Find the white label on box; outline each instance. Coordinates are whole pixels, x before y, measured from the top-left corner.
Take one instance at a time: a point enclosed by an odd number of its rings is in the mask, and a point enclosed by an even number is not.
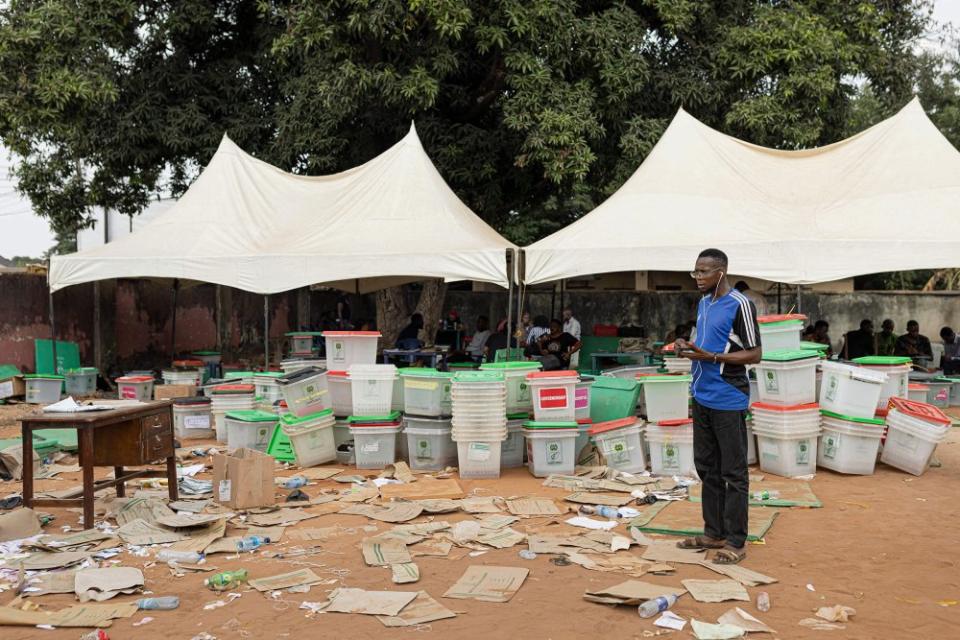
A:
[[[677,445],[670,443],[665,443],[661,445],[661,461],[664,470],[679,471],[680,467],[680,453],[679,448]]]
[[[218,488],[219,502],[226,502],[230,501],[232,488],[230,479],[220,480]]]
[[[563,449],[561,441],[548,441],[545,445],[547,464],[563,464]]]
[[[603,449],[605,456],[610,461],[619,464],[625,464],[630,462],[630,454],[628,445],[625,437],[605,440]]]
[[[4,398],[9,397],[13,395],[13,380],[7,380],[7,381],[0,383],[0,398]]]
[[[776,371],[772,370],[765,370],[765,388],[767,392],[774,394],[780,393],[779,392],[778,376]]]
[[[378,439],[367,443],[361,446],[360,450],[365,453],[378,453],[380,448]]]
[[[797,442],[796,449],[796,465],[804,465],[809,463],[810,449],[810,444],[809,440],[801,440]]]
[[[489,460],[491,455],[490,448],[490,444],[481,442],[474,442],[468,444],[467,457],[468,460],[481,462]]]
[[[829,458],[832,459],[836,457],[840,444],[841,435],[838,434],[834,435],[824,435],[822,439],[823,454],[825,458]]]
[[[210,429],[210,415],[197,415],[195,416],[185,416],[183,421],[186,429]]]

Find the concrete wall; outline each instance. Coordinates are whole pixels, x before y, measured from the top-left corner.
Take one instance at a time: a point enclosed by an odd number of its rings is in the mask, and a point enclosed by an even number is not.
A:
[[[95,326],[99,326],[101,359],[112,366],[110,373],[137,368],[158,368],[169,364],[173,324],[171,284],[148,281],[109,282],[71,287],[54,294],[58,339],[78,342],[83,364],[95,364],[96,352]],[[218,320],[218,287],[204,284],[180,289],[177,306],[177,353],[220,348],[229,363],[261,364],[263,351],[263,296],[220,287]],[[535,315],[559,316],[563,306],[571,306],[588,336],[596,324],[635,324],[645,327],[649,335],[661,337],[679,323],[693,319],[699,295],[690,291],[578,291],[553,294],[550,290],[527,291],[523,307]],[[877,292],[832,293],[804,292],[799,308],[813,320],[824,319],[831,323],[831,336],[838,347],[845,331],[857,328],[861,319],[872,318],[878,327],[883,318],[892,318],[901,332],[909,319],[917,319],[924,334],[937,342],[940,327],[947,324],[960,329],[960,297],[959,293]],[[50,338],[46,278],[27,274],[0,274],[0,363],[14,363],[26,372],[34,369],[34,338]],[[270,296],[270,349],[275,356],[284,347],[284,334],[295,329],[322,329],[324,318],[334,311],[338,293],[301,290]],[[494,324],[508,312],[506,292],[448,291],[444,311],[456,308],[472,333],[478,315],[487,315]],[[374,317],[373,296],[349,296],[354,319]],[[781,296],[784,312],[797,304],[795,291]],[[101,300],[99,325],[94,322],[94,292],[98,291]],[[772,310],[776,310],[776,296],[768,296]]]

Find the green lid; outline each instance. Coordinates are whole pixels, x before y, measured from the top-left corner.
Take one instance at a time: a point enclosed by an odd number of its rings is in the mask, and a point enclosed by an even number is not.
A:
[[[762,360],[766,361],[781,362],[794,361],[813,358],[819,358],[819,352],[812,350],[779,350],[777,351],[769,352],[762,354]]]
[[[930,382],[939,383],[954,383],[958,381],[958,379],[944,376],[940,375],[927,382],[928,385]]]
[[[15,365],[9,364],[0,364],[0,380],[2,380],[16,376],[20,375],[20,371]]]
[[[370,423],[393,422],[399,420],[401,415],[400,411],[394,411],[389,414],[381,416],[349,416],[346,421],[351,424],[362,423]]]
[[[538,362],[530,361],[510,361],[506,362],[501,362],[485,363],[480,366],[481,371],[488,370],[500,370],[504,371],[511,370],[527,370],[540,369],[542,365]]]
[[[332,416],[333,410],[331,409],[327,409],[314,413],[301,417],[294,416],[293,414],[287,414],[280,416],[280,421],[289,426],[295,426],[330,416]]]
[[[505,379],[503,373],[498,371],[461,371],[456,373],[453,377],[454,382],[481,383],[488,383],[503,382]]]
[[[558,422],[536,421],[526,421],[523,426],[528,429],[542,429],[546,430],[551,429],[578,429],[579,426],[577,422]]]
[[[631,391],[637,388],[638,383],[636,379],[623,378],[602,375],[595,378],[594,382],[593,391],[602,388],[624,390]]]
[[[243,378],[253,377],[258,372],[250,371],[230,371],[224,373],[224,379],[228,379]]]
[[[447,379],[451,378],[454,374],[450,372],[442,372],[433,368],[415,367],[410,367],[399,370],[399,375],[407,377],[422,377],[443,378]]]
[[[528,420],[530,415],[529,412],[520,412],[506,415],[507,420],[517,420],[521,419]]]
[[[853,359],[852,362],[861,365],[890,366],[903,365],[912,363],[911,357],[887,356],[866,356]]]
[[[242,410],[238,411],[228,412],[225,417],[236,420],[247,422],[278,422],[279,420],[277,414],[258,410]]]
[[[306,337],[322,336],[322,332],[289,332],[284,335],[291,337],[297,337],[301,336]]]
[[[882,426],[886,422],[882,419],[854,417],[845,415],[821,409],[820,411],[821,415],[837,419],[865,424],[876,425]]]
[[[816,342],[804,341],[800,341],[800,348],[804,350],[825,351],[829,348],[829,345]]]
[[[456,362],[452,363],[448,363],[448,369],[453,370],[471,370],[479,368],[479,364],[472,362]]]
[[[641,384],[652,382],[656,383],[661,382],[692,382],[692,375],[650,375],[648,376],[640,376],[635,379]]]
[[[196,351],[192,352],[192,355],[203,356],[220,356],[222,352],[216,351],[212,351],[202,350],[200,351]]]
[[[69,369],[67,372],[68,375],[71,374],[85,375],[90,374],[97,374],[99,369],[92,367],[78,367],[80,368]]]
[[[25,379],[39,379],[60,380],[64,380],[64,376],[60,375],[48,374],[24,374],[22,377]]]
[[[277,378],[284,376],[286,374],[283,372],[268,371],[266,372],[258,372],[254,373],[254,378],[262,377]]]

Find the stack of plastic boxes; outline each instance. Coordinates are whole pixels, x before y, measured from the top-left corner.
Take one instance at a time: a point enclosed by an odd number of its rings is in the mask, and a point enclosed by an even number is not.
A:
[[[258,372],[254,377],[255,393],[255,397],[258,409],[264,411],[276,411],[276,403],[282,398],[282,394],[278,379],[285,375],[281,372],[269,372]]]
[[[502,371],[463,371],[455,374],[452,379],[452,439],[457,445],[459,473],[462,478],[498,478],[501,470],[501,446],[507,435],[506,405],[507,399],[506,381]]]
[[[886,409],[890,399],[895,397],[908,398],[909,394],[908,384],[908,376],[912,369],[910,357],[886,356],[868,356],[854,359],[853,363],[865,368],[885,373],[887,377],[881,389],[876,409]]]
[[[951,427],[952,420],[938,408],[933,405],[895,398],[890,403],[890,408],[886,421],[888,431],[880,461],[884,463],[917,476],[922,475],[927,469],[938,444],[945,438]]]
[[[536,477],[544,477],[552,474],[569,475],[573,473],[577,456],[576,443],[580,430],[576,417],[576,396],[579,377],[575,371],[546,371],[527,373],[527,383],[530,387],[535,420],[524,424],[528,470]]]
[[[450,418],[452,411],[452,374],[429,368],[412,367],[401,370],[400,374],[403,390],[404,428],[410,468],[420,470],[441,470],[449,466],[455,466],[457,457],[456,448],[452,438],[452,426]]]
[[[758,322],[761,341],[761,348],[764,355],[772,352],[801,350],[800,339],[807,316],[800,314],[783,314],[779,315],[770,315],[758,317]]]
[[[224,414],[235,411],[252,411],[255,407],[255,389],[253,384],[222,384],[212,389],[210,394],[211,402],[211,413],[214,419],[216,438],[219,442],[226,443],[228,435]]]
[[[765,342],[761,363],[755,366],[759,401],[751,406],[752,430],[757,439],[756,451],[760,467],[763,471],[786,477],[809,475],[815,472],[817,457],[817,440],[821,430],[820,410],[816,402],[816,375],[820,356],[817,351],[797,349],[769,350]],[[767,331],[773,342],[793,343],[793,324],[800,320],[781,320],[768,323]],[[767,334],[762,334],[765,325],[761,324],[762,341],[767,341]],[[799,328],[795,337],[799,346]]]
[[[506,409],[507,427],[507,436],[501,447],[501,468],[515,468],[523,466],[526,449],[522,426],[529,420],[529,415],[533,408],[531,388],[527,381],[527,374],[541,370],[541,363],[533,361],[510,361],[508,362],[486,363],[480,366],[482,371],[500,371],[504,375],[507,391]],[[587,401],[585,415],[589,418],[589,405]],[[589,387],[585,391],[589,395]]]

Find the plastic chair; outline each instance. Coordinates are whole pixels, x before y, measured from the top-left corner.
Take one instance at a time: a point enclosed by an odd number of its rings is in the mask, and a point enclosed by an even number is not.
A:
[[[518,360],[522,360],[524,352],[522,348],[514,348],[508,349],[496,349],[494,362],[500,362]]]

